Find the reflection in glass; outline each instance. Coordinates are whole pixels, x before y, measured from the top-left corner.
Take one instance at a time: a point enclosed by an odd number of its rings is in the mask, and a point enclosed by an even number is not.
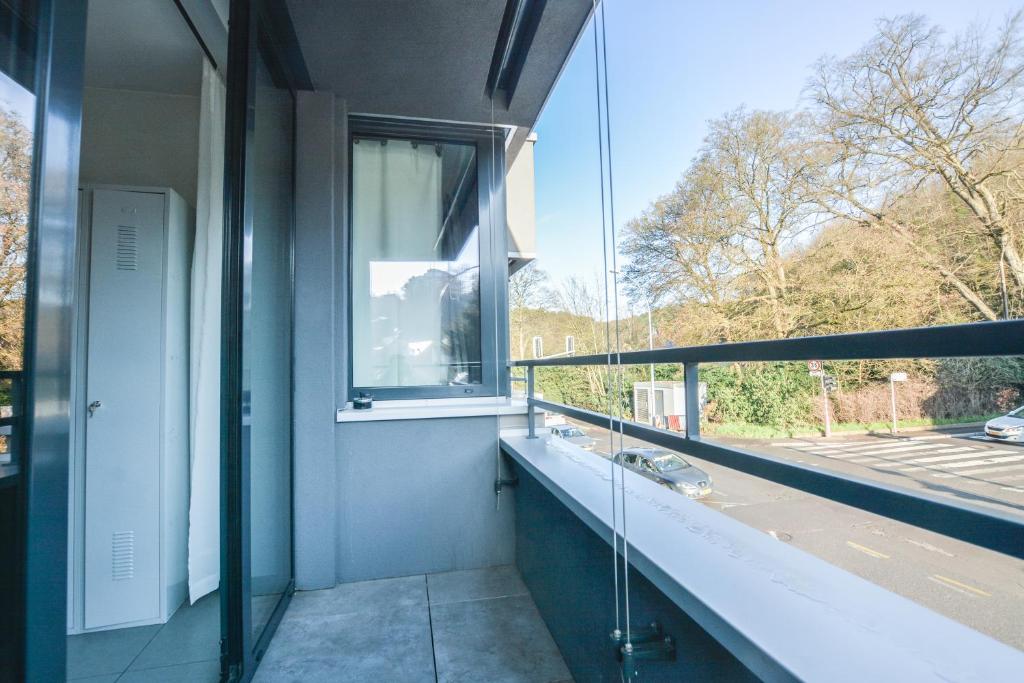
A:
[[[249,375],[251,415],[250,478],[251,619],[253,639],[258,639],[291,578],[291,417],[292,413],[291,342],[292,297],[291,254],[293,139],[293,100],[288,90],[276,87],[262,57],[256,62],[255,129],[251,151],[253,172],[251,190],[253,205],[251,267],[251,292],[248,333],[243,347],[245,372]]]
[[[12,463],[14,449],[14,420],[18,413],[17,396],[23,361],[26,276],[33,139],[34,95],[5,73],[0,73],[0,465]]]
[[[352,275],[353,380],[356,387],[428,386],[481,384],[480,255],[476,152],[474,145],[390,139],[358,138],[353,143],[353,186]]]

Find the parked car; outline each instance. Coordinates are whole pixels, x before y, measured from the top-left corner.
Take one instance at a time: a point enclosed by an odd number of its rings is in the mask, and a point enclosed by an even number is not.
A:
[[[1022,406],[1004,416],[993,419],[987,422],[985,426],[985,433],[988,437],[1005,441],[1013,441],[1020,442],[1024,441],[1024,406]]]
[[[701,469],[692,465],[676,453],[656,448],[629,448],[619,452],[618,457],[623,466],[653,481],[693,499],[703,498],[713,493],[713,483],[711,477]]]
[[[592,451],[596,445],[596,440],[590,437],[580,428],[574,425],[568,424],[563,424],[559,425],[555,425],[550,428],[551,435],[556,438],[563,439],[585,450]]]

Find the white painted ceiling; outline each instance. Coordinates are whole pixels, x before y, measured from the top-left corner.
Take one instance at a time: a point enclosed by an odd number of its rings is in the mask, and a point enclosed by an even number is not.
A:
[[[85,62],[85,86],[90,87],[123,89],[176,94],[199,95],[203,54],[194,36],[172,0],[89,0]]]

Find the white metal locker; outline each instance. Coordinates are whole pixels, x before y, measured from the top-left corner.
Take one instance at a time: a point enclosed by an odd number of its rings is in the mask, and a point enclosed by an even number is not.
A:
[[[78,606],[81,612],[70,626],[72,631],[166,621],[185,598],[187,582],[188,433],[188,291],[191,229],[184,201],[169,189],[89,189],[91,210],[86,217],[89,233],[87,319],[84,341],[87,345],[84,387],[78,396],[84,424],[83,481],[74,483],[82,498],[81,544]]]

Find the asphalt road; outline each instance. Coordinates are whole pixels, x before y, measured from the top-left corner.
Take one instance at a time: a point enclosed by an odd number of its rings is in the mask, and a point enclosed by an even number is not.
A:
[[[939,535],[687,456],[690,462],[708,472],[714,480],[714,493],[700,502],[790,544],[1024,651],[1024,562]],[[989,442],[978,431],[954,433],[922,432],[897,436],[874,435],[772,440],[718,439],[736,447],[770,454],[805,464],[863,476],[1024,516],[1024,445]],[[607,430],[579,425],[598,442],[595,450],[607,457],[611,449]],[[645,445],[642,441],[627,436],[622,439],[625,447]]]

